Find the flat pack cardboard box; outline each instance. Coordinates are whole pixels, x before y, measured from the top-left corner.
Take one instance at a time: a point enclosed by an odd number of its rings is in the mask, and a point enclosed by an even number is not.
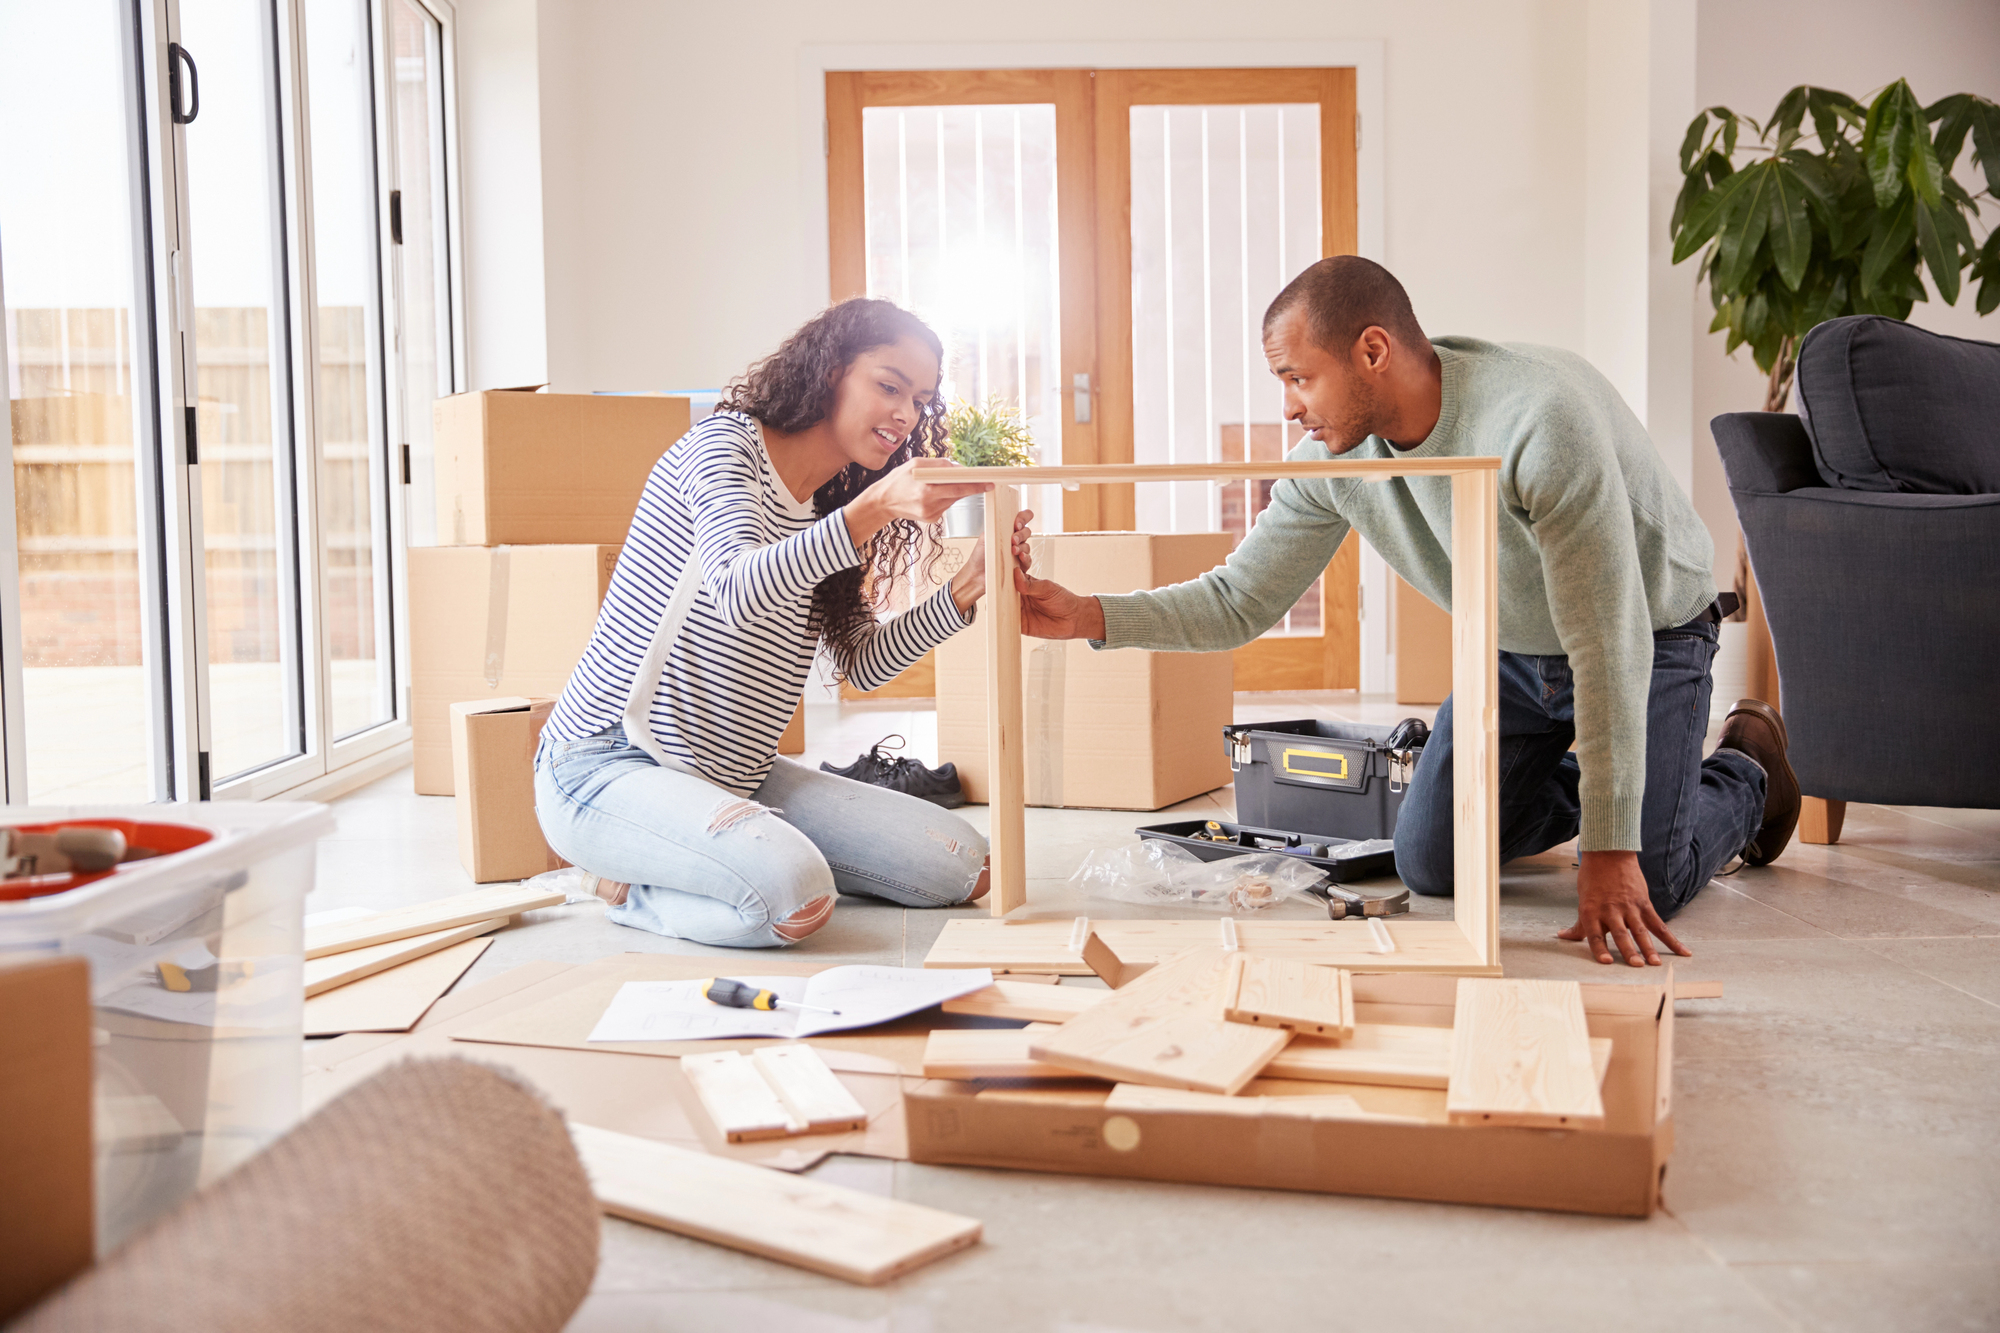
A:
[[[1226,785],[1232,780],[1220,733],[1233,717],[1233,663],[1230,653],[1171,653],[1140,650],[1095,651],[1086,642],[1024,639],[1022,646],[1026,793],[1029,806],[1155,810]],[[1224,562],[1234,542],[1229,534],[1106,533],[1051,534],[1034,540],[1035,572],[1081,594],[1130,592],[1186,581]],[[987,801],[987,645],[983,619],[936,649],[937,725],[941,760],[956,764],[968,801]],[[951,543],[957,563],[971,544],[968,539]]]
[[[433,409],[439,542],[452,545],[623,543],[649,472],[665,452],[690,429],[690,401],[685,397],[543,393],[513,389],[466,393],[437,400]]]
[[[450,710],[459,860],[476,883],[519,880],[569,865],[546,844],[535,811],[533,760],[542,729],[555,703],[554,696],[512,697],[452,703]]]
[[[408,554],[412,673],[411,712],[416,793],[451,796],[454,789],[450,712],[452,703],[509,696],[558,695],[588,642],[620,550],[615,544],[412,548]]]
[[[1396,698],[1399,703],[1439,704],[1452,692],[1451,638],[1452,616],[1398,576],[1393,575],[1395,599]]]
[[[1336,1084],[1286,1085],[1299,1093],[1352,1095],[1368,1111],[1397,1119],[1332,1118],[1301,1114],[1134,1108],[1107,1113],[1108,1084],[1019,1085],[929,1080],[905,1090],[911,1160],[916,1162],[1412,1199],[1644,1217],[1656,1207],[1674,1135],[1671,1117],[1672,1011],[1670,973],[1664,985],[1586,984],[1581,988],[1590,1035],[1614,1042],[1602,1089],[1606,1118],[1601,1131],[1455,1125],[1444,1118],[1444,1090]],[[1358,1020],[1449,1027],[1457,979],[1407,975],[1354,976]]]
[[[8,1138],[0,1155],[0,1322],[6,1322],[90,1266],[94,1255],[93,1077],[92,1014],[88,963],[81,957],[0,960],[0,1122]]]

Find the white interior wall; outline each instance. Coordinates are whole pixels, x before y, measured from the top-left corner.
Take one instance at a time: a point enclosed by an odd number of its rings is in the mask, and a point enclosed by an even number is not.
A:
[[[1788,89],[1804,82],[1841,90],[1865,101],[1883,85],[1903,76],[1926,104],[1955,92],[1971,92],[2000,102],[2000,4],[1992,0],[1908,0],[1891,6],[1853,0],[1699,0],[1697,74],[1698,106],[1724,105],[1762,121]],[[1694,499],[1716,540],[1718,582],[1725,589],[1733,578],[1738,535],[1734,512],[1708,423],[1723,412],[1761,410],[1765,380],[1744,347],[1732,358],[1723,356],[1724,335],[1705,332],[1714,312],[1704,289],[1692,298],[1690,314],[1693,349]],[[1967,285],[1955,308],[1934,300],[1916,305],[1911,322],[1940,332],[2000,342],[2000,315],[1979,319],[1972,306],[1974,287]],[[1694,259],[1680,268],[1687,291],[1694,292]],[[1967,150],[1960,163],[1960,178],[1975,190]],[[1988,206],[1986,222],[2000,224],[2000,210]]]

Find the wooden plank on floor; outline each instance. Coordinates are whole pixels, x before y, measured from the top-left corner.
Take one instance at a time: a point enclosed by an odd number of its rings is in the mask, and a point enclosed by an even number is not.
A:
[[[476,891],[378,913],[367,917],[308,928],[305,933],[305,957],[310,959],[564,903],[565,893],[517,885]]]
[[[980,1221],[897,1200],[589,1126],[571,1125],[571,1133],[601,1207],[610,1214],[864,1285],[876,1285],[979,1241]]]
[[[1109,995],[1109,991],[1081,986],[1057,986],[1029,983],[1003,978],[988,988],[942,1003],[943,1012],[1028,1021],[1060,1023],[1084,1011]]]
[[[500,917],[311,959],[304,964],[304,993],[308,998],[498,929],[511,921],[510,917]]]
[[[1029,1043],[1032,1057],[1116,1080],[1228,1094],[1236,1092],[1262,1069],[1290,1040],[1289,1032],[1224,1021],[1219,1009],[1220,985],[1229,954],[1214,948],[1196,950],[1154,968],[1090,1009]]]
[[[1392,954],[1377,953],[1373,936],[1364,920],[1320,921],[1294,919],[1237,922],[1240,947],[1247,951],[1368,973],[1411,972],[1462,975],[1498,975],[1498,965],[1484,963],[1454,922],[1368,918],[1385,926],[1396,948]],[[973,916],[948,920],[923,964],[928,967],[989,968],[996,972],[1033,972],[1080,976],[1093,974],[1081,953],[1083,938],[1071,943],[1073,918],[1005,922]],[[1090,927],[1124,965],[1157,964],[1188,950],[1214,947],[1218,940],[1217,920],[1093,920]]]
[[[305,999],[303,1014],[303,1036],[332,1036],[355,1032],[405,1032],[411,1029],[477,960],[492,942],[489,938],[473,938]]]
[[[922,1067],[925,1077],[956,1080],[1027,1079],[1043,1081],[1089,1079],[1090,1075],[1035,1058],[1030,1053],[1030,1043],[1040,1031],[1053,1030],[1049,1025],[1033,1025],[1020,1029],[935,1029],[928,1034]]]
[[[756,1069],[794,1118],[805,1123],[807,1134],[866,1129],[868,1113],[834,1074],[819,1053],[810,1046],[801,1044],[758,1048],[750,1055]]]
[[[1352,1035],[1353,1021],[1350,978],[1346,970],[1241,952],[1231,954],[1223,986],[1223,1017],[1233,1022],[1286,1028],[1298,1034],[1337,1039]]]
[[[1453,1123],[1576,1128],[1601,1128],[1604,1115],[1578,982],[1570,981],[1465,978],[1458,983],[1446,1109]]]
[[[718,1130],[729,1142],[740,1143],[804,1133],[808,1123],[789,1109],[759,1071],[754,1061],[735,1050],[681,1057],[680,1068]]]

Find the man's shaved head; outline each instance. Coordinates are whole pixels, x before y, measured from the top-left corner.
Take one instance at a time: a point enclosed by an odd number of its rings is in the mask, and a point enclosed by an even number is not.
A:
[[[1301,309],[1314,342],[1336,355],[1345,355],[1366,328],[1377,325],[1408,349],[1428,351],[1428,341],[1415,317],[1405,288],[1385,267],[1356,255],[1326,257],[1307,268],[1281,291],[1264,314],[1263,329],[1267,339],[1275,323],[1296,306]]]

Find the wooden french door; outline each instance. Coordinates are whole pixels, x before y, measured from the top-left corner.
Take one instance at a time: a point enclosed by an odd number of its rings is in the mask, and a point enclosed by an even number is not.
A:
[[[1281,283],[1314,259],[1357,248],[1354,70],[1320,69],[845,71],[826,74],[831,298],[871,294],[905,301],[953,326],[941,330],[956,349],[978,339],[977,369],[958,372],[980,392],[1012,391],[1057,450],[1044,448],[1042,462],[1183,462],[1278,456],[1294,441],[1257,348],[1255,323]],[[1238,690],[1353,688],[1359,686],[1358,543],[1351,537],[1305,600],[1273,632],[1234,653]],[[1247,531],[1270,492],[1253,484],[1141,499],[1133,486],[1085,486],[1059,496],[1062,530]],[[932,286],[930,308],[911,281],[913,253],[958,271],[1003,269],[1024,294],[1040,282],[1053,305],[1045,336],[1014,342],[1019,375],[993,374],[986,323],[962,328],[949,289]],[[929,659],[876,696],[931,694]],[[974,200],[972,214],[948,219],[948,204]],[[1028,236],[1054,251],[1044,269]],[[948,150],[970,165],[953,173]]]

